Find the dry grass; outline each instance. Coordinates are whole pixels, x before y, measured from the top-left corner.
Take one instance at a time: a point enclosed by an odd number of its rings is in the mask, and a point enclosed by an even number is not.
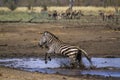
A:
[[[92,14],[96,15],[99,11],[110,12],[115,12],[115,8],[113,7],[106,7],[108,8],[100,7],[94,7],[90,6],[86,7],[79,7],[75,6],[74,8],[73,6],[73,10],[81,10],[84,14],[88,15],[86,14]],[[41,12],[42,8],[43,7],[33,7],[33,9],[32,10],[28,10],[28,8],[26,7],[19,7],[14,11],[19,12],[32,12],[30,11],[37,12]],[[54,6],[52,7],[48,7],[48,11],[58,10],[56,11],[60,12],[65,12],[65,10],[69,7],[66,6],[62,7],[58,7]],[[0,7],[0,11],[11,11],[6,7]],[[119,9],[120,11],[120,6]]]
[[[6,7],[0,7],[0,11],[10,11],[10,9]]]
[[[19,12],[32,12],[30,11],[36,12],[40,12],[42,9],[42,7],[33,7],[33,9],[32,10],[28,10],[28,8],[26,7],[19,7],[14,11]]]

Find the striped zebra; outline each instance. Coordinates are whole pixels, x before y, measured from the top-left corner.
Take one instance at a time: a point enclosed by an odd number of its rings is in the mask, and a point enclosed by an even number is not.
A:
[[[40,47],[44,47],[44,46],[48,47],[48,50],[45,55],[45,63],[47,63],[47,59],[50,59],[51,61],[50,54],[54,53],[52,54],[56,53],[54,54],[61,54],[66,56],[70,58],[71,64],[72,67],[80,66],[79,67],[83,66],[82,61],[82,53],[83,53],[90,63],[92,65],[91,59],[89,58],[87,53],[82,49],[80,49],[80,48],[76,46],[72,46],[69,44],[67,44],[62,41],[57,37],[53,34],[47,31],[44,31],[42,34],[42,35],[38,44]]]

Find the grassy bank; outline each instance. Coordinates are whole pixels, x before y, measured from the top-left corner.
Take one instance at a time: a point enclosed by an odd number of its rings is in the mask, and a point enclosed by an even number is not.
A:
[[[28,21],[32,19],[47,19],[48,17],[46,13],[40,13],[30,12],[32,13],[26,12],[19,12],[5,11],[0,11],[0,21],[16,21],[17,20]]]
[[[18,7],[16,10],[12,11],[6,7],[0,7],[0,19],[1,23],[3,20],[4,22],[9,21],[7,22],[11,21],[30,22],[58,22],[56,21],[61,22],[72,22],[70,21],[74,22],[74,21],[76,22],[88,24],[101,24],[99,23],[103,24],[112,23],[112,24],[116,21],[111,21],[111,20],[106,22],[105,23],[99,15],[99,11],[104,11],[110,13],[114,13],[115,11],[114,7],[109,7],[105,8],[101,7],[94,7],[88,6],[90,7],[73,7],[73,10],[81,10],[82,12],[85,16],[81,16],[80,19],[72,20],[74,19],[70,20],[62,19],[63,20],[58,20],[50,19],[52,18],[48,17],[48,14],[47,16],[48,12],[41,12],[42,8],[43,7],[33,7],[33,9],[32,10],[28,10],[28,8],[26,7]],[[60,12],[65,12],[65,10],[69,7],[57,7],[53,6],[55,7],[48,7],[48,11],[58,10],[56,11]],[[120,17],[119,20],[120,22]],[[119,9],[120,11],[120,8]]]

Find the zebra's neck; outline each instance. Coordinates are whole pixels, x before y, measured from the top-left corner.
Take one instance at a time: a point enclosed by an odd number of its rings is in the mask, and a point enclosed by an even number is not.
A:
[[[50,47],[53,45],[58,45],[62,43],[64,43],[60,40],[56,39],[52,39],[47,42],[47,46]]]

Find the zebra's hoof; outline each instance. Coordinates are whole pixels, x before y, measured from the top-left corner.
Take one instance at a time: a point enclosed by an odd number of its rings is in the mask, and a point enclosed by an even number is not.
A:
[[[48,58],[51,62],[51,57],[49,57]]]
[[[47,64],[47,61],[45,61],[45,64]]]
[[[51,61],[51,57],[49,60]]]

